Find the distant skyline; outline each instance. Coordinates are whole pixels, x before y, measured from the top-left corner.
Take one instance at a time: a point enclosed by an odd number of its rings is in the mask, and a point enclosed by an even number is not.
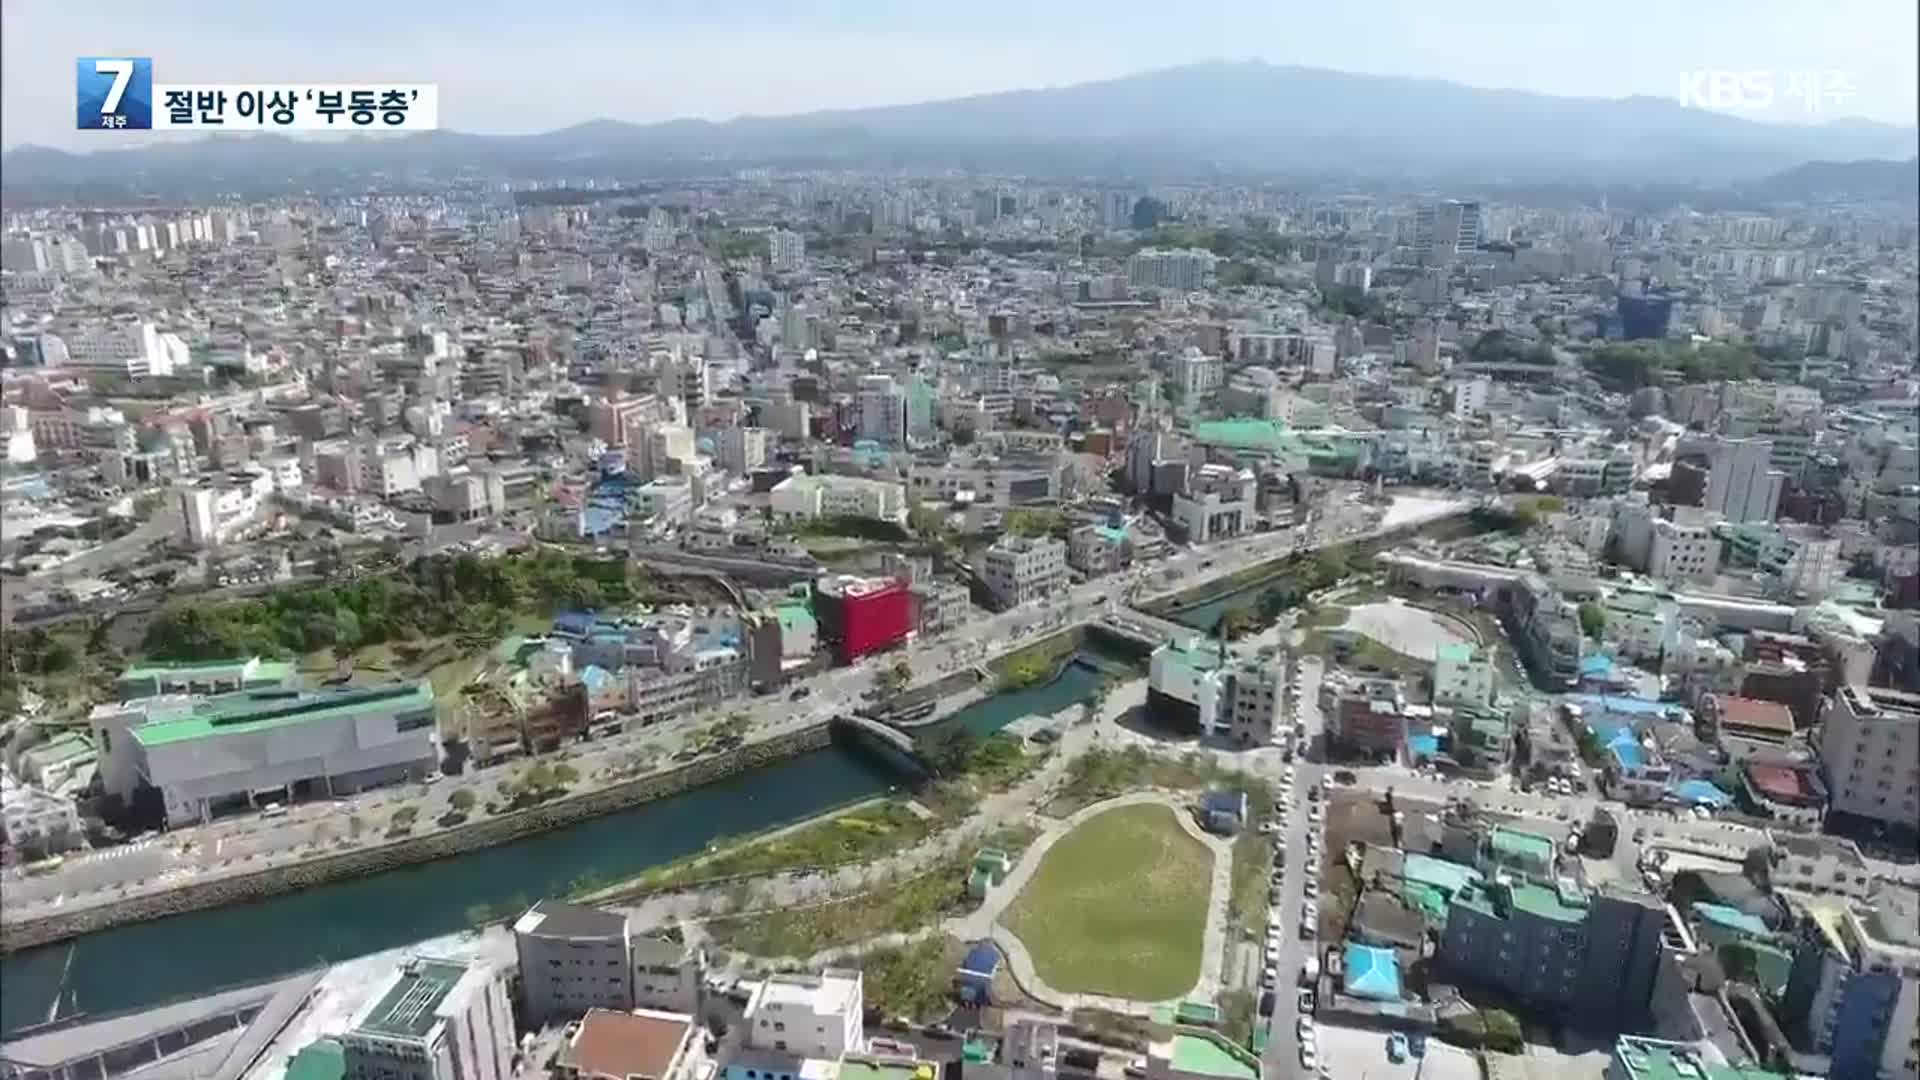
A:
[[[520,3],[437,0],[348,1],[286,6],[221,0],[170,5],[104,0],[78,5],[56,0],[0,0],[0,135],[7,149],[30,143],[74,150],[133,145],[133,139],[73,130],[73,63],[78,55],[151,55],[160,82],[437,82],[442,127],[487,134],[533,133],[602,117],[639,123],[685,118],[718,119],[895,104],[1075,83],[1198,61],[1248,59],[1575,96],[1679,98],[1684,72],[1710,69],[1791,72],[1844,73],[1856,93],[1813,110],[1785,100],[1753,119],[1801,123],[1850,117],[1909,126],[1915,124],[1919,17],[1914,0],[1618,0],[1608,5],[1543,4],[1521,0],[1462,0],[1448,5],[1392,0],[1340,5],[1279,0],[1211,0],[1174,6],[1087,0],[979,0],[961,9],[876,0],[811,3],[774,0]]]

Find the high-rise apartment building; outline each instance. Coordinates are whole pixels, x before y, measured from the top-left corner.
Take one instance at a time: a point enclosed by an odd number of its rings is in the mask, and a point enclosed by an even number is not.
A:
[[[900,445],[904,440],[906,425],[907,399],[901,388],[889,375],[872,375],[862,378],[859,394],[859,438],[875,441],[888,446]]]
[[[789,272],[801,269],[805,260],[805,240],[800,234],[784,229],[777,229],[769,235],[769,260],[771,268],[776,271]]]
[[[1916,932],[1916,911],[1911,900],[1890,892],[1863,909],[1835,897],[1819,897],[1808,904],[1797,927],[1791,968],[1777,1010],[1788,1035],[1800,1048],[1828,1057],[1831,1080],[1888,1080],[1916,1076],[1920,1066],[1920,932]]]
[[[1483,220],[1480,203],[1447,199],[1443,202],[1422,204],[1415,212],[1415,256],[1420,266],[1441,266],[1451,263],[1460,255],[1470,253],[1478,248],[1483,239]]]
[[[1818,750],[1830,794],[1829,811],[1920,832],[1920,695],[1858,685],[1843,685],[1831,696],[1822,714]]]
[[[1785,477],[1783,473],[1771,467],[1772,447],[1770,441],[1762,439],[1721,439],[1714,442],[1709,452],[1710,469],[1703,507],[1734,523],[1774,521]]]
[[[1137,253],[1128,260],[1128,282],[1131,287],[1193,291],[1201,288],[1207,273],[1212,268],[1214,257],[1208,252],[1196,249],[1179,249],[1171,250],[1148,248]]]

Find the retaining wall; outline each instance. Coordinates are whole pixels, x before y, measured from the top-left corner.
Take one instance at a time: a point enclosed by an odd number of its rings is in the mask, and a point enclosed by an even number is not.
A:
[[[291,864],[184,885],[174,889],[0,926],[0,955],[132,923],[233,904],[253,902],[290,892],[450,857],[515,840],[703,786],[831,743],[829,728],[820,724],[642,777],[429,834],[321,856]]]

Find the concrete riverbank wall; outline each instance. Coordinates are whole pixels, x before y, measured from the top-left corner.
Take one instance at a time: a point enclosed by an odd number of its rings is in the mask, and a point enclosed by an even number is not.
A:
[[[502,844],[704,786],[806,752],[828,747],[832,736],[824,722],[669,769],[506,814],[475,820],[457,827],[246,873],[191,883],[163,892],[146,894],[0,926],[0,955],[64,940],[123,925],[217,907],[252,902],[291,892],[451,857]]]

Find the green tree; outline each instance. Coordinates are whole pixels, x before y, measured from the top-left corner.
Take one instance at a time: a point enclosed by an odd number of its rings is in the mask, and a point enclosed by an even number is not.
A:
[[[956,729],[944,733],[922,751],[934,769],[943,775],[954,776],[966,772],[980,746],[981,740],[971,732],[964,729]]]
[[[1524,1047],[1523,1033],[1520,1023],[1511,1013],[1498,1009],[1481,1010],[1481,1018],[1484,1028],[1487,1048],[1504,1053],[1519,1053]]]
[[[1597,640],[1601,639],[1606,625],[1606,614],[1604,608],[1596,601],[1585,601],[1578,606],[1578,616],[1583,633],[1590,638]]]
[[[450,808],[459,813],[464,814],[470,812],[477,802],[477,798],[471,790],[466,788],[458,788],[448,796],[448,804]]]
[[[561,789],[568,788],[579,781],[579,773],[576,767],[569,763],[562,762],[553,766],[551,772],[552,786]]]

